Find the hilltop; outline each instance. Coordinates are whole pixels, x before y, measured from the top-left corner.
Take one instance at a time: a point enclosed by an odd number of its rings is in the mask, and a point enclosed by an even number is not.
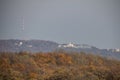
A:
[[[10,39],[12,40],[0,40],[0,52],[19,52],[24,51],[36,53],[34,52],[50,52],[62,50],[69,52],[82,52],[91,53],[96,55],[100,55],[105,57],[117,59],[120,59],[120,49],[100,49],[94,46],[93,46],[86,44],[76,44],[72,43],[64,44],[60,44],[52,41],[40,40],[14,40]]]

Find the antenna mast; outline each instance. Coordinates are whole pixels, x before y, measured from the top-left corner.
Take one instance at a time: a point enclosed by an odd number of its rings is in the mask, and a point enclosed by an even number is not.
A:
[[[24,16],[21,17],[21,22],[22,22],[21,27],[22,29],[21,28],[22,33],[23,34],[25,29],[25,27]],[[23,35],[22,35],[22,40],[25,40],[25,34]]]
[[[25,28],[24,21],[24,17],[22,17],[22,28],[23,32]]]

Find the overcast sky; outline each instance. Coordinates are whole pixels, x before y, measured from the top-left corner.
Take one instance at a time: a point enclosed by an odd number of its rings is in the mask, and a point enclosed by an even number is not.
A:
[[[120,0],[0,0],[0,39],[34,39],[47,40],[54,41],[60,43],[67,43],[71,42],[81,44],[87,44],[95,46],[99,48],[120,48]],[[23,24],[23,20],[24,18],[24,22]],[[23,27],[24,25],[24,29],[23,31]]]

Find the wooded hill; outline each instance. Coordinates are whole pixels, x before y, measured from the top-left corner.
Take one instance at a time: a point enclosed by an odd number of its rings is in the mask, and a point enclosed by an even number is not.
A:
[[[94,46],[89,45],[85,44],[75,44],[71,43],[65,44],[60,44],[52,41],[40,40],[17,40],[12,39],[8,40],[0,40],[0,52],[17,52],[26,51],[34,53],[39,52],[51,52],[56,51],[63,50],[67,52],[78,52],[78,53],[82,52],[91,53],[97,55],[95,54],[102,56],[110,58],[112,58],[120,60],[120,53],[119,49],[100,49]]]
[[[83,52],[79,53],[71,53],[60,51],[62,52],[58,52],[40,53],[29,53],[27,52],[11,53],[8,52],[0,53],[0,80],[120,80],[120,61],[107,59],[102,57],[91,54],[87,54]]]

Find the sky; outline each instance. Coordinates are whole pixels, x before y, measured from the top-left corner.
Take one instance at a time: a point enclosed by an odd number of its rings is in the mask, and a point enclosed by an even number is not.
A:
[[[68,43],[70,42],[80,44],[87,44],[95,46],[99,48],[120,48],[120,35],[119,37],[120,31],[120,0],[0,0],[0,39],[25,39],[29,40],[30,39],[34,39],[45,40],[54,41],[58,43]]]

